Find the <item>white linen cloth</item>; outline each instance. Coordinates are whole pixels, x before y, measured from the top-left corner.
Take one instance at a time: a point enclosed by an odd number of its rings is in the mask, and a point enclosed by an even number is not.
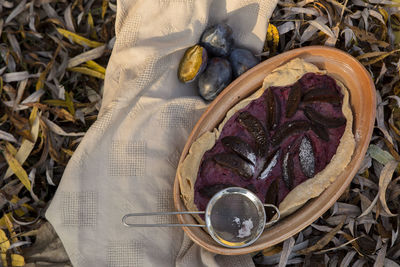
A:
[[[127,212],[174,211],[172,188],[178,161],[183,147],[192,128],[207,106],[197,93],[196,82],[182,85],[177,78],[177,70],[180,59],[187,48],[197,43],[205,27],[224,21],[233,28],[236,45],[251,49],[255,53],[261,52],[269,19],[278,0],[121,0],[117,3],[116,32],[116,42],[107,68],[102,105],[98,119],[87,133],[68,164],[57,192],[47,212],[46,216],[60,237],[74,266],[254,266],[250,255],[236,256],[215,255],[194,244],[179,228],[128,228],[122,225],[121,219]],[[156,216],[144,220],[149,223],[177,223],[177,218]]]

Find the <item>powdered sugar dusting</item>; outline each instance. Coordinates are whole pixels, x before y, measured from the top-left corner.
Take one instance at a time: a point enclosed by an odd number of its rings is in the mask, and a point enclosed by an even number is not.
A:
[[[313,149],[311,142],[306,136],[304,136],[301,142],[299,150],[299,158],[303,173],[308,177],[313,177],[315,172],[315,161]]]
[[[240,238],[242,238],[247,237],[251,235],[251,231],[253,227],[253,223],[251,219],[250,217],[248,220],[244,220],[242,223],[241,229],[240,227],[238,234],[239,233],[237,237]],[[239,221],[241,220],[238,217]]]
[[[284,157],[282,165],[283,169],[283,179],[287,181],[289,178],[288,169],[287,171],[288,165],[288,161],[289,153],[287,152]]]
[[[279,154],[280,156],[280,151],[278,151],[274,156],[271,161],[262,173],[260,174],[259,179],[263,179],[267,178],[272,169],[276,166],[278,160]]]

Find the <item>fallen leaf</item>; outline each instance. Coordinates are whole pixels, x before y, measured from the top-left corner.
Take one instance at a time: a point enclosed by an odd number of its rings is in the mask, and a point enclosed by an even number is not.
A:
[[[70,59],[69,59],[67,68],[71,68],[77,66],[85,62],[93,60],[98,58],[102,56],[104,52],[105,48],[105,45],[104,45],[85,52],[74,57]]]
[[[340,267],[345,267],[350,266],[350,264],[356,254],[356,251],[349,251],[343,259],[340,264]]]
[[[365,66],[366,66],[374,64],[382,60],[391,55],[400,51],[400,49],[399,49],[391,51],[380,53],[381,54],[379,56],[375,56],[375,58],[365,62],[360,62]],[[374,53],[379,53],[380,52],[371,52],[371,54]]]
[[[0,130],[0,140],[4,140],[10,142],[16,143],[18,142],[13,135],[7,132]]]
[[[18,161],[9,151],[5,150],[3,153],[4,156],[9,166],[9,167],[12,171],[18,178],[20,181],[28,190],[29,192],[31,189],[31,185],[30,181],[26,172]]]
[[[92,60],[87,61],[84,65],[84,66],[96,71],[100,73],[105,74],[106,70],[106,69],[94,61]]]
[[[84,67],[73,67],[68,69],[69,71],[76,72],[91,76],[102,79],[106,78],[104,77],[106,76],[102,73],[85,67]]]
[[[266,46],[264,47],[264,51],[269,51],[270,53],[269,55],[271,56],[275,54],[276,54],[278,45],[279,43],[279,33],[277,27],[271,23],[269,23],[268,26],[266,40]]]
[[[20,71],[22,72],[17,72],[7,73],[3,74],[3,78],[2,76],[3,81],[7,83],[20,81],[25,80],[31,77],[31,75],[26,71]]]
[[[40,75],[38,80],[36,84],[36,89],[37,91],[43,88],[44,82],[48,73],[53,66],[54,63],[56,58],[59,53],[61,49],[61,45],[59,43],[56,50],[48,64],[47,64],[45,69]]]
[[[57,31],[62,35],[67,38],[69,38],[74,42],[83,46],[91,47],[93,48],[98,47],[104,45],[104,44],[99,42],[90,40],[81,36],[77,34],[61,28],[57,28]]]
[[[290,255],[295,244],[295,239],[292,237],[290,237],[290,238],[284,241],[283,246],[279,263],[278,267],[285,267],[289,259],[289,255]]]
[[[335,251],[339,249],[345,248],[348,246],[346,245],[352,244],[353,248],[358,252],[357,247],[359,250],[359,245],[355,242],[362,237],[359,237],[353,238],[351,236],[347,235],[348,236],[351,237],[349,240],[348,237],[345,238],[348,240],[348,241],[338,246],[331,248],[323,250],[314,253],[317,254],[324,254],[328,252]]]
[[[65,9],[64,14],[64,19],[66,23],[66,28],[71,32],[75,32],[75,28],[72,16],[71,9],[71,4]]]
[[[24,11],[26,2],[26,0],[22,0],[13,10],[8,16],[6,20],[5,19],[5,24],[8,24],[10,22],[23,11]]]
[[[385,243],[379,251],[377,256],[375,260],[375,262],[373,266],[376,267],[384,266],[384,262],[386,254],[387,247],[387,243]]]
[[[65,132],[62,128],[53,122],[44,117],[42,117],[40,118],[44,121],[51,131],[59,135],[66,136],[82,136],[86,133],[84,132],[79,132],[77,133],[73,132],[69,133]]]
[[[0,230],[0,251],[3,253],[5,253],[8,249],[10,246],[10,242],[5,232],[1,229]]]
[[[335,35],[329,27],[320,21],[318,20],[314,20],[307,22],[318,29],[323,32],[331,38],[335,38]]]
[[[368,149],[367,152],[371,157],[379,162],[384,165],[385,165],[391,161],[395,160],[394,159],[392,155],[388,152],[382,149],[376,145],[372,144],[371,144]]]
[[[22,165],[28,157],[33,149],[39,133],[39,119],[40,115],[38,115],[38,108],[34,107],[30,115],[29,119],[31,126],[31,134],[34,142],[29,141],[31,140],[23,139],[23,140],[20,148],[15,156],[15,159]],[[9,168],[8,168],[4,177],[4,179],[6,179],[12,175],[13,171]]]
[[[11,259],[11,263],[13,267],[25,266],[25,261],[23,256],[18,254],[12,254],[10,255]],[[3,263],[4,266],[8,266],[7,263],[6,254],[1,254],[1,256]]]
[[[101,18],[104,19],[107,9],[109,0],[103,0],[102,3],[102,5]]]
[[[397,216],[397,214],[393,214],[388,207],[386,201],[386,191],[387,187],[392,179],[393,175],[394,172],[398,165],[398,161],[392,160],[386,164],[383,169],[380,175],[379,182],[379,199],[383,209],[390,216]]]
[[[93,17],[91,12],[89,11],[87,15],[87,19],[89,27],[90,34],[90,38],[95,39],[97,39],[97,36],[96,31],[94,25]]]
[[[318,32],[318,28],[310,24],[303,32],[303,33],[300,38],[300,43],[303,43],[307,41]],[[326,24],[328,21],[325,17],[321,16],[314,20],[314,24]]]
[[[312,246],[302,250],[297,251],[296,253],[299,254],[303,254],[303,255],[311,253],[315,251],[320,250],[326,246],[333,238],[339,231],[343,226],[344,224],[343,220],[341,223],[334,228],[332,230],[319,240],[318,240],[316,244]]]
[[[278,32],[281,36],[282,35],[290,31],[295,29],[295,24],[293,22],[289,21],[290,22],[285,22],[285,23],[277,27]]]

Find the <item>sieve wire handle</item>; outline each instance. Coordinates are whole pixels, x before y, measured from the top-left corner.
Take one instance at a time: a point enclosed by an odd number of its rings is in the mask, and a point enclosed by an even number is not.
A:
[[[205,214],[205,212],[203,211],[185,211],[181,212],[158,212],[138,213],[133,213],[127,214],[122,218],[122,222],[125,226],[130,227],[183,227],[181,226],[190,227],[206,227],[206,225],[196,224],[136,224],[128,223],[126,222],[127,218],[131,217],[148,216],[168,215],[189,214]]]
[[[263,204],[265,208],[266,207],[270,207],[274,209],[275,209],[277,216],[278,217],[274,220],[270,221],[265,224],[265,226],[273,224],[277,222],[280,218],[280,213],[279,209],[274,205],[272,204]]]

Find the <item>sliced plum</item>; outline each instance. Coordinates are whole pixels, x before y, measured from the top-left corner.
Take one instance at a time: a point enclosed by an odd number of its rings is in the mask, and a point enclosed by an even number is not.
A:
[[[241,125],[252,135],[255,140],[257,147],[258,154],[261,155],[266,152],[268,141],[267,134],[261,122],[255,117],[248,112],[246,110],[245,112],[241,112],[238,117],[238,120]]]
[[[240,137],[234,136],[227,136],[223,138],[222,137],[221,141],[224,147],[225,147],[231,150],[245,160],[255,165],[256,161],[256,154],[252,147],[242,139]]]
[[[306,106],[304,110],[304,112],[305,116],[313,122],[329,128],[336,128],[341,126],[345,124],[346,123],[346,119],[344,117],[340,117],[336,118],[324,116],[324,115],[318,112],[311,107],[310,106]]]
[[[244,160],[240,157],[234,154],[228,153],[222,153],[214,156],[214,159],[216,163],[233,171],[239,175],[246,180],[247,180],[251,179],[254,174],[255,169],[253,165]]]

